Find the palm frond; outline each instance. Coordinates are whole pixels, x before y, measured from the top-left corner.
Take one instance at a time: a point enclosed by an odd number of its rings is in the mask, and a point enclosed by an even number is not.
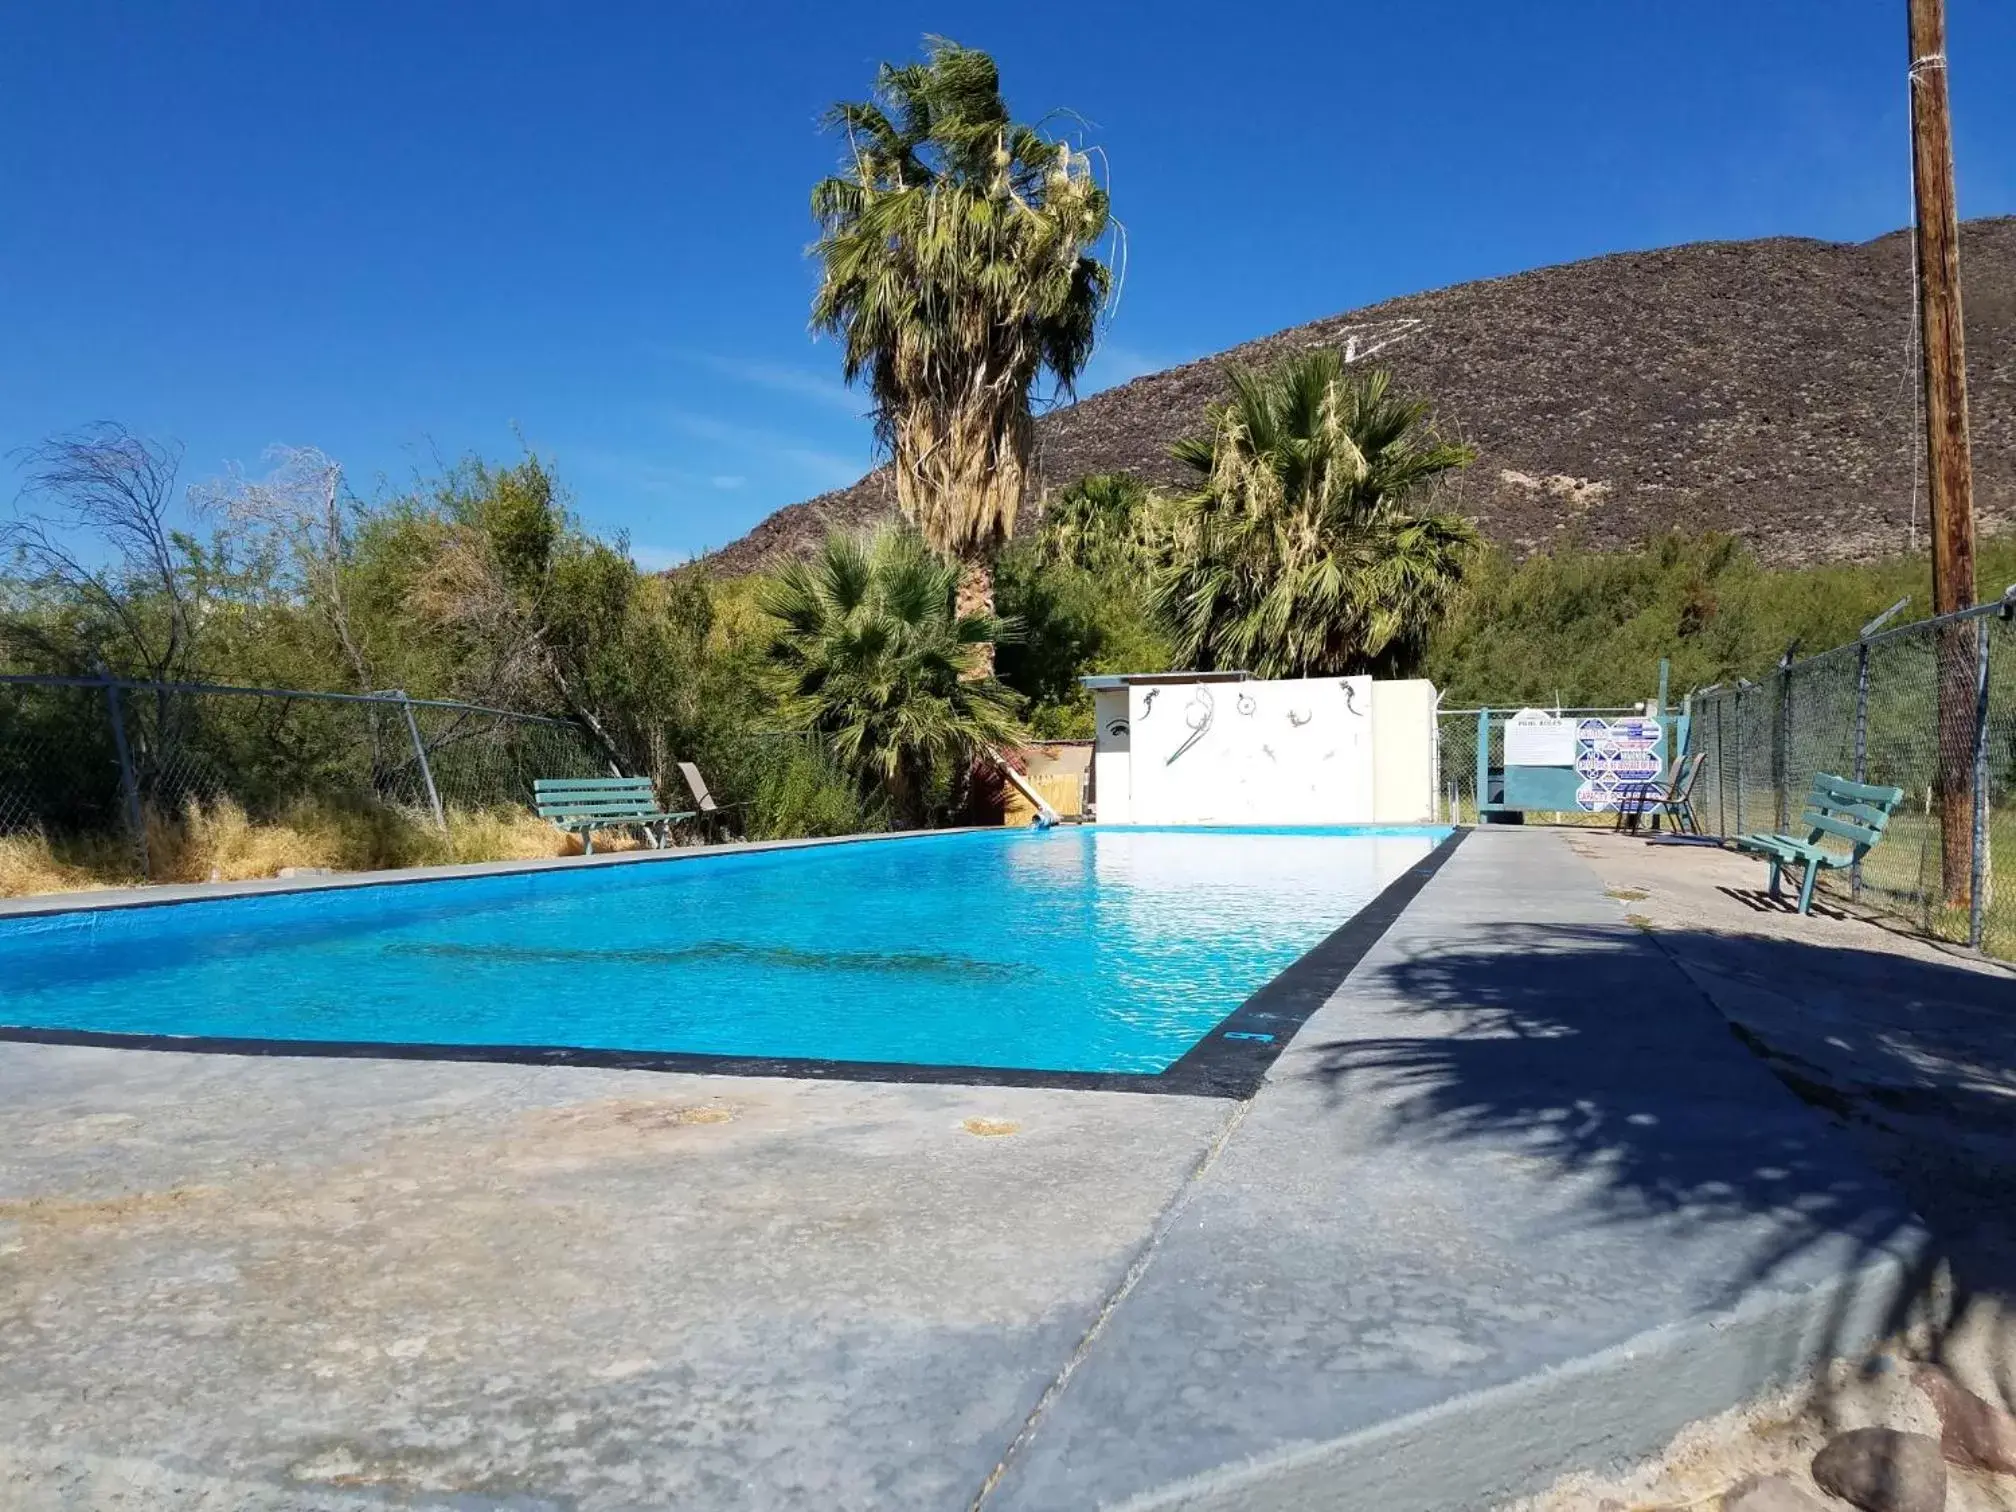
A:
[[[1031,392],[1046,372],[1058,393],[1069,394],[1091,356],[1112,276],[1095,254],[1110,226],[1108,199],[1085,154],[1012,120],[1001,94],[998,68],[988,54],[933,36],[922,63],[882,66],[873,100],[833,106],[826,120],[848,145],[841,170],[812,191],[822,275],[811,313],[815,329],[840,338],[845,380],[868,385],[879,440],[892,456],[899,502],[935,551],[985,559],[1010,535],[1027,486],[1033,442]]]
[[[767,659],[785,727],[820,736],[839,763],[866,787],[879,788],[911,814],[936,775],[963,768],[988,748],[1017,744],[1024,736],[1017,695],[991,676],[974,676],[983,647],[1013,638],[1018,626],[989,614],[961,614],[958,609],[959,566],[936,556],[913,528],[897,525],[868,536],[834,534],[811,562],[787,564],[762,586],[757,603],[775,622]]]
[[[1192,666],[1239,665],[1265,676],[1287,677],[1403,669],[1418,660],[1429,628],[1447,606],[1479,541],[1473,523],[1454,515],[1408,513],[1410,498],[1471,459],[1470,450],[1435,437],[1426,403],[1397,395],[1384,370],[1349,371],[1333,352],[1317,351],[1290,359],[1269,372],[1234,367],[1228,374],[1231,396],[1207,411],[1209,431],[1172,447],[1172,456],[1201,477],[1200,487],[1176,501],[1153,597],[1177,634],[1179,656]]]

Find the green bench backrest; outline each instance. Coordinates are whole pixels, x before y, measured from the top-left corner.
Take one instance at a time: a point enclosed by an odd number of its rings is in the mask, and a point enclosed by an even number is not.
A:
[[[1893,810],[1903,801],[1902,789],[1858,783],[1823,773],[1816,775],[1801,822],[1809,828],[1808,844],[1818,843],[1823,834],[1851,842],[1858,859],[1881,838]]]
[[[579,779],[535,779],[535,806],[540,817],[552,820],[620,819],[627,816],[659,812],[651,778],[645,777],[614,777]]]

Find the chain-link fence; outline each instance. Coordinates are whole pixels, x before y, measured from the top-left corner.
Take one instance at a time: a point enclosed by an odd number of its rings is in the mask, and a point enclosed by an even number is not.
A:
[[[1690,749],[1704,757],[1694,803],[1703,827],[1731,837],[1754,832],[1800,831],[1807,790],[1817,773],[1903,789],[1905,797],[1886,834],[1857,868],[1827,874],[1821,886],[1908,918],[1921,929],[2016,959],[2016,589],[2003,602],[1867,636],[1856,643],[1797,662],[1788,660],[1761,680],[1694,694]]]
[[[450,701],[409,698],[399,692],[359,695],[90,678],[0,676],[0,834],[38,831],[46,835],[129,834],[145,862],[146,814],[171,815],[230,801],[255,819],[275,815],[297,800],[386,806],[442,826],[451,810],[530,804],[535,778],[607,774],[610,767],[583,730],[572,722]]]

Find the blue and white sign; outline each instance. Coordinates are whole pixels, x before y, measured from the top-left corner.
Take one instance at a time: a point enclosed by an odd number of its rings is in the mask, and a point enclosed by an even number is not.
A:
[[[1655,780],[1661,772],[1661,763],[1655,750],[1619,750],[1614,743],[1607,742],[1599,747],[1581,752],[1574,762],[1576,772],[1586,780],[1608,775],[1624,782],[1640,782]]]
[[[1639,717],[1610,721],[1609,737],[1620,749],[1647,752],[1654,750],[1664,737],[1660,721],[1655,718]]]
[[[1581,780],[1575,796],[1578,808],[1591,812],[1613,811],[1660,776],[1663,764],[1659,755],[1665,732],[1659,719],[1644,715],[1614,719],[1586,718],[1577,723],[1574,768]]]

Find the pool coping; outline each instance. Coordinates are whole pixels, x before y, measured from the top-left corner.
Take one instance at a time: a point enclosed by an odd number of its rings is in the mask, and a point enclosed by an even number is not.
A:
[[[1113,1091],[1245,1100],[1257,1093],[1273,1064],[1305,1022],[1328,1000],[1468,835],[1468,826],[1455,828],[1321,941],[1265,982],[1161,1072],[1093,1072],[529,1045],[498,1045],[166,1035],[0,1025],[0,1042],[230,1055],[548,1065],[787,1079]],[[330,885],[382,885],[550,869],[551,861],[416,869],[428,873],[359,873],[343,879],[317,878],[318,886],[239,884],[240,892],[192,891],[194,896],[148,900],[157,906],[234,896],[326,890]],[[977,827],[796,841],[756,842],[664,852],[624,853],[609,860],[654,860],[925,836],[999,832]],[[565,866],[604,858],[556,858]],[[75,912],[75,907],[34,912]]]
[[[1000,831],[999,826],[958,826],[946,828],[873,832],[837,836],[725,842],[661,849],[346,872],[333,872],[237,881],[149,885],[128,889],[111,888],[0,899],[0,919],[64,913],[167,906],[251,896],[280,895],[376,886],[395,886],[541,872],[682,861],[711,856],[749,854],[850,844],[887,842]]]

